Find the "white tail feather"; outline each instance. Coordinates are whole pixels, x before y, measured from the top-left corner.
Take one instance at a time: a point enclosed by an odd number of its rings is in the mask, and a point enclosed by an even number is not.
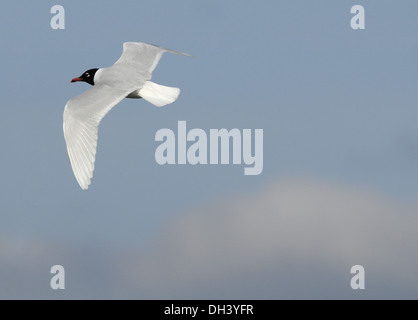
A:
[[[169,87],[157,84],[150,81],[146,81],[143,87],[139,90],[138,94],[143,98],[157,107],[161,107],[168,104],[172,103],[176,101],[180,93],[180,88]]]

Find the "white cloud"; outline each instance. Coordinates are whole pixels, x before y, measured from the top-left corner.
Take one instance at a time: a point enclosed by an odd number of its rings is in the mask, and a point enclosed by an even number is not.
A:
[[[242,297],[248,298],[267,297],[272,293],[270,288],[265,291],[263,287],[266,278],[273,283],[287,282],[289,287],[273,289],[275,297],[349,297],[352,293],[349,284],[351,265],[360,264],[366,268],[370,294],[394,297],[408,293],[401,288],[418,287],[416,273],[418,269],[418,239],[415,228],[418,224],[417,206],[400,204],[368,191],[328,184],[297,180],[276,183],[255,194],[250,194],[203,208],[198,208],[183,216],[167,228],[166,232],[150,253],[138,259],[136,266],[139,275],[139,284],[153,288],[156,296],[161,292],[177,297],[192,298],[195,291],[198,296],[214,298],[221,297],[227,298]],[[335,283],[330,283],[327,275],[341,278]],[[245,284],[235,289],[228,287],[236,284],[237,279]],[[254,291],[240,291],[244,286]],[[296,289],[289,295],[288,290]],[[386,287],[389,282],[392,288]]]
[[[66,297],[83,298],[162,298],[257,299],[302,298],[417,298],[418,240],[416,229],[418,224],[417,205],[398,202],[364,189],[302,180],[289,180],[270,185],[254,194],[247,194],[206,206],[197,207],[168,224],[155,241],[143,248],[122,250],[66,247],[34,243],[24,250],[11,246],[12,241],[2,241],[0,248],[0,270],[0,282],[6,282],[18,298],[24,288],[24,297],[58,297],[48,288],[50,275],[44,270],[59,260],[68,270]],[[350,267],[357,264],[363,265],[366,270],[366,291],[356,292],[350,288]],[[0,290],[0,297],[10,297],[10,292],[3,286]],[[18,277],[24,273],[23,279],[10,280],[11,275]],[[26,279],[30,285],[17,285]],[[9,271],[19,265],[18,271]],[[41,280],[32,282],[33,277]]]

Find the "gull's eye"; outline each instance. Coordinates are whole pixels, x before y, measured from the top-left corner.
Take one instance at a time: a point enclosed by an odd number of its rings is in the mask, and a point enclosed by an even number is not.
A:
[[[89,77],[90,76],[89,73],[86,73],[86,77]]]

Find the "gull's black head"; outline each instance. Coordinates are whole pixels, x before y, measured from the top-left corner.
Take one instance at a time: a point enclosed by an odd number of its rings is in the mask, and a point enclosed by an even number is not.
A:
[[[91,85],[94,85],[94,78],[96,71],[97,73],[98,68],[94,68],[96,69],[90,69],[86,71],[79,77],[72,79],[71,82],[74,82],[83,81]]]

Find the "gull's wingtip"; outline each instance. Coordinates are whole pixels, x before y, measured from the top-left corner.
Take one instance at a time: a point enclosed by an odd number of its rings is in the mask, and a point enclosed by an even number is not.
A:
[[[154,44],[142,42],[134,42],[130,41],[132,42],[124,42],[123,44],[124,48],[125,46],[134,45],[147,45],[156,47],[167,52],[168,52],[185,56],[192,57],[194,57],[190,54],[186,53],[183,52],[170,49]]]
[[[86,183],[80,183],[79,181],[79,185],[80,187],[83,191],[88,189],[90,184],[91,183],[84,184]]]
[[[194,57],[190,54],[178,51],[165,48],[162,48],[166,51],[172,53],[181,55],[189,57]]]

